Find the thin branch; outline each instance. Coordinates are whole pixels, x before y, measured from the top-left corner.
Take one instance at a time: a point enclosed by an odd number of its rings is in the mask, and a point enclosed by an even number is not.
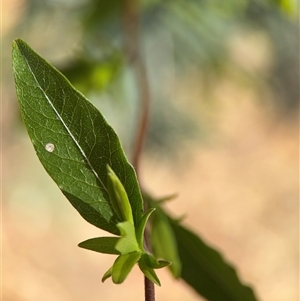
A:
[[[144,277],[145,294],[145,301],[155,301],[155,294],[154,283],[151,281],[146,277]]]
[[[149,120],[150,100],[150,92],[146,69],[145,65],[142,59],[140,51],[139,38],[139,13],[138,0],[123,0],[123,18],[124,40],[124,48],[128,61],[132,66],[135,74],[137,86],[139,89],[139,96],[140,104],[139,121],[137,127],[137,131],[134,142],[132,162],[139,178],[140,171],[140,161],[143,148],[146,139]],[[144,276],[145,294],[145,301],[155,301],[155,290],[154,283]],[[149,233],[146,228],[145,235],[145,241],[148,250],[151,250],[151,246],[149,242]],[[145,203],[144,205],[145,209],[147,209]]]
[[[139,41],[139,17],[138,0],[123,0],[123,17],[124,39],[124,49],[128,60],[133,68],[139,93],[140,104],[139,118],[133,149],[132,163],[138,175],[139,175],[140,160],[147,134],[149,120],[150,100],[150,92],[148,79],[145,65],[141,57]]]

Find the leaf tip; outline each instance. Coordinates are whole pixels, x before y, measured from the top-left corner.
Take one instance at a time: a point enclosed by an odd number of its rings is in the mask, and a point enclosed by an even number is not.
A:
[[[12,48],[14,49],[19,48],[23,43],[23,45],[27,45],[21,38],[17,38],[13,40],[12,44]]]
[[[103,284],[108,278],[110,278],[112,275],[112,268],[111,266],[103,276],[101,280]]]

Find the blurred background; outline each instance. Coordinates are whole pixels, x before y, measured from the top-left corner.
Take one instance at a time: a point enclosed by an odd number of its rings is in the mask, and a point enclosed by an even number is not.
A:
[[[138,51],[145,66],[151,95],[151,108],[149,132],[141,163],[141,182],[157,198],[178,192],[178,197],[165,206],[174,217],[185,215],[184,223],[199,234],[208,243],[220,251],[236,268],[242,280],[253,287],[261,301],[298,301],[299,283],[299,170],[298,153],[299,49],[298,14],[296,0],[230,0],[226,1],[188,0],[141,0],[137,2],[139,40]],[[2,193],[3,227],[2,231],[3,301],[91,300],[139,300],[143,298],[143,277],[137,267],[122,286],[101,282],[102,275],[114,261],[113,257],[79,249],[76,245],[83,240],[105,234],[82,219],[63,196],[39,163],[21,119],[15,93],[11,67],[11,43],[14,38],[20,37],[66,75],[72,83],[100,109],[119,134],[126,152],[130,158],[139,115],[139,87],[126,46],[126,19],[124,15],[124,3],[136,3],[128,0],[103,1],[97,0],[2,0],[2,97],[1,101],[2,159]],[[157,300],[203,300],[190,288],[180,281],[173,280],[167,270],[159,270],[162,286],[156,289]]]

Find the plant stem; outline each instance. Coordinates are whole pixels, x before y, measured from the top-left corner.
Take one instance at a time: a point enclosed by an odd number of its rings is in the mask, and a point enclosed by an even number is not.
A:
[[[132,163],[138,175],[139,175],[140,160],[144,144],[146,139],[149,120],[150,98],[150,91],[146,68],[141,56],[139,44],[139,19],[138,0],[123,0],[123,17],[124,39],[124,49],[129,62],[133,68],[139,93],[140,105],[139,119],[133,149]]]
[[[139,87],[140,108],[138,125],[134,143],[132,162],[137,174],[138,178],[140,173],[140,161],[143,148],[146,139],[149,120],[150,98],[150,93],[149,84],[147,76],[146,68],[141,56],[139,44],[139,15],[138,0],[123,0],[123,17],[124,39],[124,50],[129,62],[133,67],[136,79],[137,87]],[[155,290],[154,283],[144,276],[145,294],[145,301],[155,301]],[[145,240],[148,250],[151,250],[151,246],[149,242],[149,233],[146,228],[145,235]],[[145,210],[147,210],[146,205],[144,203]]]
[[[154,283],[153,283],[146,277],[144,277],[145,293],[145,301],[155,301],[155,294]]]

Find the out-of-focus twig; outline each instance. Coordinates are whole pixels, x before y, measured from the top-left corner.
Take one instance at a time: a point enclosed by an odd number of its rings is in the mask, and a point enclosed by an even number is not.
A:
[[[137,126],[137,131],[134,142],[132,162],[139,179],[140,169],[140,161],[143,148],[146,139],[149,120],[150,94],[149,84],[145,65],[142,59],[140,51],[139,36],[139,6],[138,0],[123,0],[123,19],[124,41],[124,51],[129,62],[133,68],[136,80],[136,85],[139,90],[139,97],[140,105],[139,120]],[[145,291],[145,301],[155,301],[155,291],[154,284],[146,277],[144,277]],[[145,242],[148,250],[151,250],[151,246],[149,242],[149,234],[146,228],[145,235]],[[143,207],[147,207],[146,203]]]
[[[139,8],[137,0],[123,0],[123,18],[124,40],[124,49],[126,56],[134,71],[137,85],[139,92],[140,110],[138,115],[139,119],[133,149],[132,163],[136,170],[137,174],[139,174],[139,169],[141,156],[144,144],[146,139],[149,120],[150,96],[150,92],[148,79],[145,65],[141,56],[139,40]]]

